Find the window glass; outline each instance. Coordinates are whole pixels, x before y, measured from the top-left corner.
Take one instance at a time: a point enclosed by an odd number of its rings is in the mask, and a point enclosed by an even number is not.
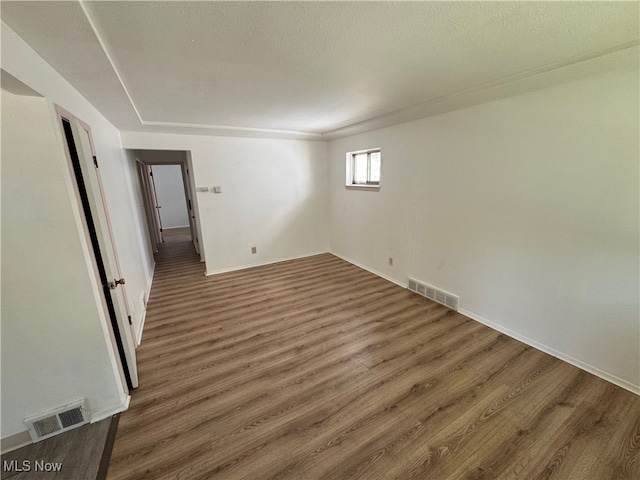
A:
[[[382,161],[380,148],[369,148],[371,149],[354,151],[346,153],[346,187],[351,186],[361,188],[379,189],[381,177],[381,163]]]
[[[380,152],[372,152],[370,155],[370,177],[369,181],[373,183],[380,183]]]
[[[367,154],[365,153],[354,155],[354,172],[353,179],[354,183],[361,184],[367,183]]]

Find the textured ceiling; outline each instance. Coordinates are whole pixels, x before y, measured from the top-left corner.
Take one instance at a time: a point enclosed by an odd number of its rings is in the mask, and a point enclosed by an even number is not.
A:
[[[633,2],[146,2],[1,2],[2,19],[122,130],[137,130],[281,136],[304,138],[329,138],[446,111],[567,81],[577,75],[594,73],[614,67],[637,68],[639,3]]]

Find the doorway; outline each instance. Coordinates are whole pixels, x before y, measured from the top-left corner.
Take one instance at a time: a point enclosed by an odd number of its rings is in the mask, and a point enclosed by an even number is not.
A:
[[[168,164],[170,165],[154,165],[150,166],[158,213],[164,241],[172,241],[177,237],[187,241],[192,240],[191,235],[186,194],[183,182],[183,174],[181,165]]]
[[[119,371],[129,391],[138,387],[138,377],[134,337],[131,327],[131,318],[124,288],[125,279],[122,275],[115,245],[105,197],[100,176],[98,159],[95,153],[90,127],[65,110],[56,105],[56,109],[64,141],[65,151],[74,182],[74,188],[82,216],[84,229],[92,255],[93,270],[102,288],[101,295],[102,305],[109,323],[109,332],[117,354]]]
[[[196,213],[197,209],[196,200],[192,193],[195,188],[193,183],[190,151],[142,150],[129,150],[130,157],[134,158],[137,166],[142,199],[146,216],[149,233],[149,239],[154,253],[158,253],[158,248],[162,243],[176,241],[191,242],[197,253],[201,254],[199,243],[200,232]]]

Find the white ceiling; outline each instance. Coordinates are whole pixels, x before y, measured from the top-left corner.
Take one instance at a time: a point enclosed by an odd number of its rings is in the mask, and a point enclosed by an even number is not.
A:
[[[151,2],[132,1],[114,2],[1,2],[1,18],[121,130],[268,136],[295,138],[333,138],[534,90],[612,68],[638,68],[639,8],[638,2]]]

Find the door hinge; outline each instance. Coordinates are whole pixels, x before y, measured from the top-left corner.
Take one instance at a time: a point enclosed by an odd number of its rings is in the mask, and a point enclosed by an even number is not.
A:
[[[128,319],[129,325],[132,325],[132,319],[130,315],[128,315]]]
[[[94,154],[93,158],[93,162],[95,166],[95,168],[99,168],[98,165],[97,157]]]
[[[161,234],[163,231],[163,230],[161,227],[160,230]]]
[[[153,177],[153,175],[152,171],[149,171],[149,175]]]

